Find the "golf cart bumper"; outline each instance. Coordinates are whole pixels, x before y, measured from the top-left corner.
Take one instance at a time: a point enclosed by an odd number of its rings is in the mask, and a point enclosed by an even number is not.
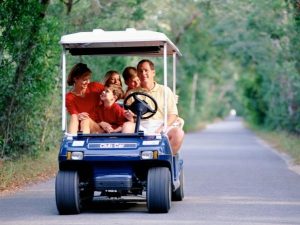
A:
[[[101,134],[102,135],[86,135],[70,136],[66,135],[63,139],[59,154],[59,163],[66,160],[77,161],[96,161],[100,160],[109,161],[119,160],[123,161],[126,160],[130,161],[140,159],[150,159],[152,158],[165,160],[167,157],[171,156],[171,151],[168,147],[168,138],[163,135],[135,135],[117,134],[113,136],[111,134],[110,136]],[[149,151],[153,151],[154,155],[152,157]]]
[[[121,167],[130,168],[138,167],[141,163],[144,166],[156,164],[171,167],[172,159],[171,150],[167,147],[169,146],[167,137],[163,135],[131,135],[117,134],[113,136],[101,135],[85,135],[71,136],[65,135],[62,142],[58,158],[60,169],[69,169],[83,167],[87,168],[91,167],[96,168],[117,168]]]

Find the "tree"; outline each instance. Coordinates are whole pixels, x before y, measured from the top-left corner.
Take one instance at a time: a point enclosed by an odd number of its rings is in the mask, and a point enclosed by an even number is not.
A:
[[[3,94],[0,99],[1,103],[0,128],[0,140],[1,146],[0,157],[13,156],[27,152],[32,154],[36,153],[39,147],[42,127],[43,121],[39,121],[43,116],[43,108],[46,104],[42,102],[47,99],[56,82],[48,77],[49,72],[53,71],[54,64],[51,58],[56,50],[46,49],[51,42],[56,39],[47,33],[42,33],[47,30],[51,32],[55,29],[53,22],[45,23],[44,20],[46,11],[49,4],[49,0],[38,1],[21,1],[17,5],[15,1],[8,0],[1,3],[1,19],[0,26],[2,31],[0,41],[2,47],[1,70],[1,74],[5,74],[0,89]],[[50,25],[46,28],[42,27],[46,25]],[[41,98],[45,95],[45,99]]]

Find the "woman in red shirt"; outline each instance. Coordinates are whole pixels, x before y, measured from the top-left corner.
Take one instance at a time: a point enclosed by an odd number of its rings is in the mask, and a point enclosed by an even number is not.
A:
[[[99,132],[99,127],[95,120],[95,110],[99,103],[99,95],[104,91],[104,86],[100,83],[94,82],[90,82],[92,71],[86,66],[88,65],[81,63],[77,63],[71,70],[68,76],[67,82],[69,86],[74,86],[66,95],[66,108],[70,115],[70,120],[69,125],[68,132],[72,134],[77,134],[78,130],[84,133],[95,133]]]

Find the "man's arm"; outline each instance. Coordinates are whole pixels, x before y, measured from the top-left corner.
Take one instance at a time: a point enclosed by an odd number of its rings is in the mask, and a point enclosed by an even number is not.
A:
[[[170,114],[172,115],[168,115],[167,118],[167,126],[170,126],[177,120],[178,116],[174,114]]]
[[[177,120],[178,116],[175,114],[171,114],[167,116],[167,126],[172,126],[173,123]],[[163,124],[155,131],[158,133],[159,133],[163,130],[164,124]]]

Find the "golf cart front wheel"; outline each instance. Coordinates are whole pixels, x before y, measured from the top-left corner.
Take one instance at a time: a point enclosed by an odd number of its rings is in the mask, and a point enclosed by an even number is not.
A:
[[[167,213],[169,210],[171,206],[171,178],[170,171],[168,168],[164,167],[153,167],[155,168],[150,168],[148,172],[147,183],[147,203],[148,211],[151,213]]]
[[[56,177],[55,187],[56,203],[59,214],[65,215],[66,214],[76,214],[80,213],[81,206],[80,205],[80,199],[79,180],[79,176],[77,171],[59,171]]]

